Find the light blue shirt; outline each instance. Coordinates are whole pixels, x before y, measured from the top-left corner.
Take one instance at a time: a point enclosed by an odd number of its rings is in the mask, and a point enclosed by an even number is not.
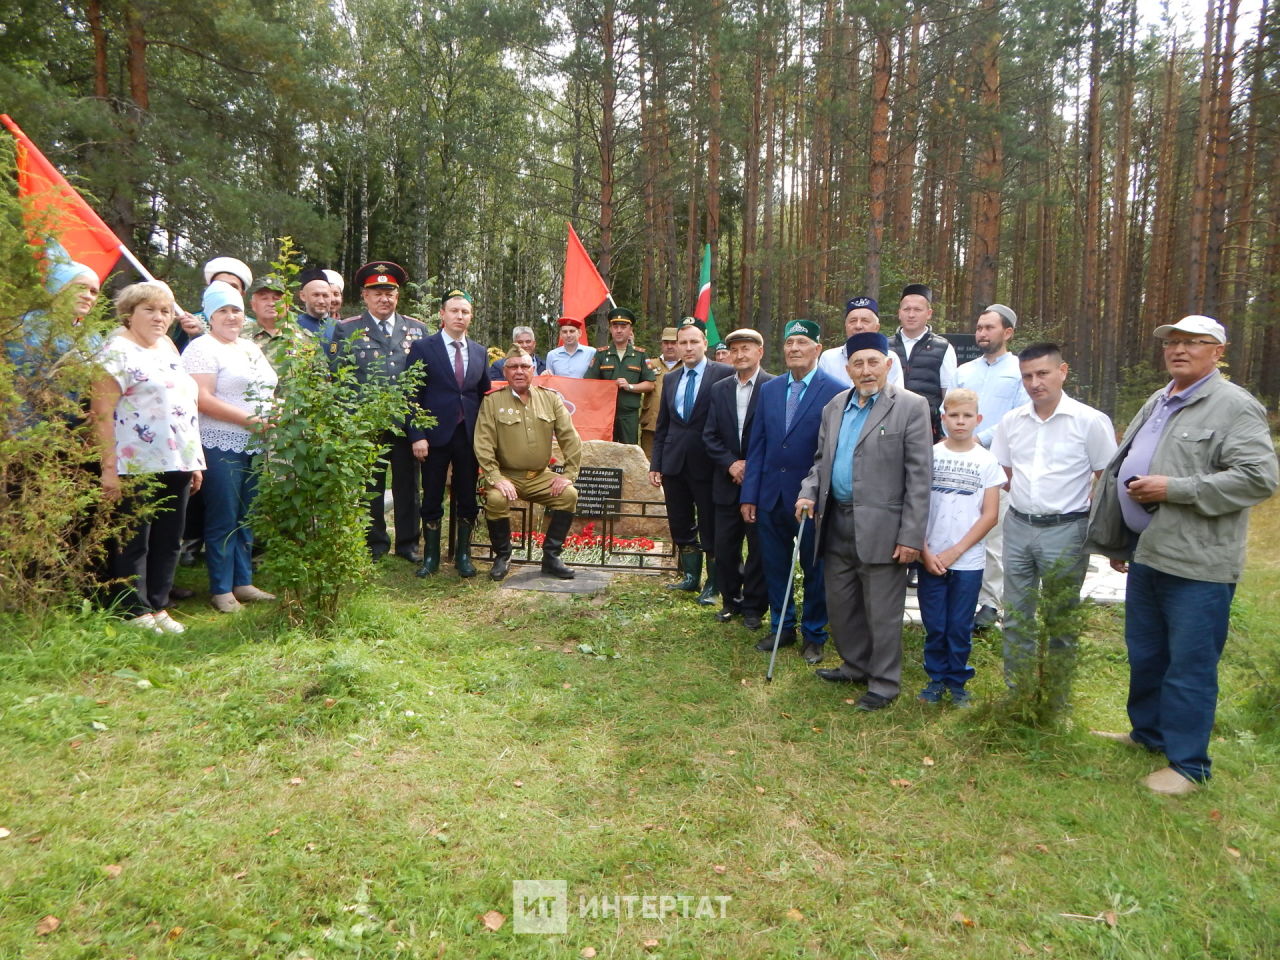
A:
[[[832,495],[841,503],[851,504],[853,500],[853,468],[854,454],[864,425],[874,404],[878,399],[879,393],[872,395],[860,407],[858,403],[859,397],[855,388],[844,411],[832,469],[831,484]]]
[[[587,372],[596,353],[596,348],[584,345],[579,345],[578,349],[571,355],[564,346],[559,346],[549,351],[546,358],[546,368],[548,372],[554,375],[577,378],[583,378]]]
[[[1004,414],[1029,402],[1029,398],[1022,383],[1019,359],[1011,352],[1007,352],[992,364],[983,355],[960,366],[956,374],[956,386],[973,390],[979,398],[979,412],[983,419],[975,438],[985,447],[990,448],[997,427]]]
[[[684,397],[687,384],[686,379],[691,368],[696,374],[694,402],[704,385],[708,359],[704,356],[703,360],[693,368],[684,367],[682,377],[676,390],[675,405],[677,414],[683,419],[687,419],[687,415],[684,409]]]

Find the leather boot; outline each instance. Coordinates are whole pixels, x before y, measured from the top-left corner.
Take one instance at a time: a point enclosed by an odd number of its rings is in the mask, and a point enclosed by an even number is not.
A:
[[[476,577],[477,571],[471,560],[471,539],[476,520],[457,519],[457,524],[454,559],[455,565],[460,576],[464,578]]]
[[[689,592],[697,592],[701,587],[702,553],[696,545],[686,545],[679,548],[679,564],[683,575],[680,580],[665,585],[667,589]]]
[[[491,520],[486,521],[489,535],[493,559],[491,568],[489,572],[489,578],[494,581],[502,581],[509,573],[512,551],[510,518],[505,518],[497,521]]]
[[[541,573],[561,579],[571,579],[575,577],[574,571],[561,561],[560,556],[564,540],[573,521],[573,512],[559,510],[550,512],[550,519],[542,547],[543,554],[541,568]]]
[[[697,600],[698,605],[708,606],[716,604],[719,594],[716,585],[716,560],[708,554],[705,562],[706,572],[705,585]]]
[[[440,563],[440,539],[441,531],[439,522],[432,524],[424,524],[424,541],[423,562],[416,574],[420,579],[434,574],[438,571]]]

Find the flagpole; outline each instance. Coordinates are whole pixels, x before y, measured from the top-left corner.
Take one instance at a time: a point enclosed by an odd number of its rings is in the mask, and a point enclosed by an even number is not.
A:
[[[147,269],[125,245],[121,243],[118,248],[120,252],[143,277],[147,281],[154,282],[155,278]]]

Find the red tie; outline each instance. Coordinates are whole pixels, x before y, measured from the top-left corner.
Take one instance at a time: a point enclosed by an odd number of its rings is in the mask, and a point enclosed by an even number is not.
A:
[[[464,384],[465,375],[462,358],[461,349],[461,343],[455,340],[451,343],[455,351],[454,356],[454,372],[458,387],[462,388]]]

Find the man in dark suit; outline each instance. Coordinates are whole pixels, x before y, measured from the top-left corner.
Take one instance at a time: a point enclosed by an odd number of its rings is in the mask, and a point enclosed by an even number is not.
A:
[[[652,484],[663,488],[671,537],[678,550],[683,577],[667,587],[694,593],[700,589],[704,552],[708,559],[708,578],[698,603],[713,605],[715,595],[713,465],[702,440],[710,403],[710,386],[733,375],[733,367],[707,359],[705,325],[689,316],[683,320],[676,339],[683,363],[678,372],[672,371],[665,386],[654,439],[649,476]]]
[[[867,712],[887,707],[900,691],[903,617],[908,565],[918,560],[924,541],[932,481],[932,438],[929,403],[923,396],[887,384],[889,366],[893,361],[889,343],[882,333],[865,332],[848,338],[848,369],[853,388],[838,395],[824,406],[817,454],[794,505],[798,516],[804,509],[817,516],[818,548],[824,557],[827,604],[831,628],[843,663],[837,669],[817,670],[818,677],[833,682],[867,682],[868,689],[855,706]]]
[[[717,615],[717,621],[727,622],[736,614],[742,614],[744,625],[753,630],[758,629],[768,600],[755,524],[745,524],[740,511],[740,493],[746,467],[746,447],[761,385],[774,377],[760,368],[764,347],[763,337],[755,330],[739,329],[726,336],[730,363],[737,375],[717,381],[710,389],[710,405],[703,434],[705,447],[716,468],[713,477],[715,528],[716,586],[722,598],[722,609]],[[747,559],[744,566],[741,562],[744,537],[747,543]]]
[[[800,559],[803,576],[801,627],[804,643],[800,654],[810,663],[822,662],[827,634],[827,615],[822,561],[813,551],[814,525],[809,519],[801,526],[794,517],[794,504],[801,482],[811,467],[816,449],[821,410],[828,400],[840,392],[842,387],[817,367],[821,349],[819,326],[811,320],[799,319],[785,325],[783,349],[788,373],[762,386],[747,452],[747,465],[741,496],[741,510],[744,521],[757,524],[772,619],[771,634],[756,645],[764,653],[773,649],[773,635],[782,624],[779,646],[788,646],[796,642],[796,605],[793,598],[783,610],[795,537],[802,536]]]
[[[425,368],[425,379],[416,396],[416,404],[436,419],[435,426],[425,430],[411,425],[409,431],[413,454],[422,464],[422,520],[424,527],[425,546],[423,562],[417,573],[422,578],[439,570],[441,525],[446,477],[452,467],[452,491],[458,514],[453,517],[455,541],[454,562],[461,577],[473,577],[476,573],[470,554],[471,535],[479,510],[476,494],[478,465],[473,448],[474,435],[480,404],[491,387],[486,349],[466,336],[473,317],[471,296],[462,290],[454,289],[445,294],[440,311],[440,332],[415,342],[409,356],[410,363]]]
[[[331,366],[352,366],[359,382],[364,383],[372,377],[396,379],[405,371],[411,347],[427,335],[427,327],[416,319],[396,313],[400,288],[407,282],[407,273],[398,265],[388,261],[376,261],[359,268],[355,281],[366,307],[362,314],[338,324],[327,347]],[[391,473],[395,533],[395,554],[411,562],[418,562],[419,527],[416,472],[409,437],[389,431],[383,438],[385,452],[369,491],[370,527],[367,534],[367,544],[375,561],[390,551],[391,544],[386,527],[384,497],[388,465]]]

